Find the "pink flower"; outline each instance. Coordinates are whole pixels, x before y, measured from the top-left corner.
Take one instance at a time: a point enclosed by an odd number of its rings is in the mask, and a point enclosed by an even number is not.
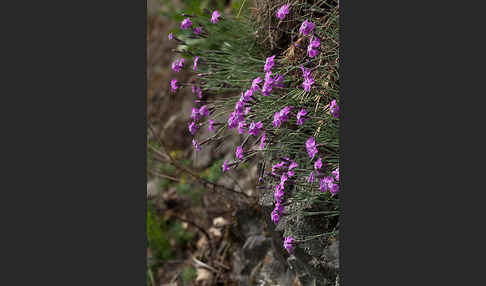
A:
[[[168,34],[168,39],[171,40],[173,39],[173,35],[172,32]]]
[[[314,167],[316,171],[317,170],[321,169],[323,164],[322,162],[322,158],[320,156],[317,161],[314,163]]]
[[[230,169],[228,165],[227,166],[227,162],[226,159],[223,163],[222,167],[222,171],[225,172],[229,170]]]
[[[339,185],[334,183],[332,183],[328,185],[330,193],[333,195],[337,194],[339,191]]]
[[[282,199],[284,195],[284,185],[283,183],[279,183],[275,188],[274,197],[277,202],[280,202]]]
[[[274,209],[271,214],[271,218],[274,223],[277,224],[278,224],[278,223],[280,220],[280,215],[277,209]]]
[[[332,173],[335,177],[335,179],[339,181],[339,167],[335,169]]]
[[[176,91],[178,87],[177,84],[177,79],[172,79],[170,85],[171,83],[171,89],[174,93]]]
[[[272,68],[274,65],[274,61],[275,55],[272,56],[267,58],[266,61],[264,68],[265,73],[266,72],[269,72]]]
[[[332,177],[325,177],[321,179],[320,178],[319,185],[320,185],[319,187],[322,192],[326,192],[331,187],[334,182],[334,178]]]
[[[255,78],[252,82],[251,90],[252,89],[254,91],[261,89],[260,88],[258,84],[262,82],[262,79],[259,77]]]
[[[311,136],[306,142],[306,149],[310,158],[312,159],[318,152],[315,142],[315,140],[313,136]]]
[[[244,134],[245,130],[244,128],[245,128],[247,124],[243,121],[241,121],[238,123],[238,127],[237,129],[239,133],[240,134]]]
[[[314,182],[315,178],[315,175],[313,171],[311,171],[308,178],[307,182],[311,183]]]
[[[314,57],[318,54],[319,51],[318,48],[320,44],[320,42],[318,38],[313,36],[312,37],[307,49],[309,57],[313,58]]]
[[[286,252],[291,253],[293,251],[294,245],[294,239],[290,236],[288,237],[286,237],[284,241],[284,248],[288,251]]]
[[[202,29],[201,27],[196,27],[194,30],[194,34],[198,35],[198,33],[199,35]]]
[[[237,158],[240,160],[244,159],[243,158],[243,150],[241,146],[237,146],[236,153],[235,153]]]
[[[194,121],[190,123],[189,126],[189,130],[192,135],[194,135],[196,133],[198,126]]]
[[[282,5],[278,11],[277,10],[276,17],[281,20],[284,19],[287,14],[289,14],[289,5],[283,5],[283,7]]]
[[[310,34],[315,27],[315,25],[311,22],[307,20],[305,20],[302,24],[299,30],[300,34],[306,35]]]
[[[266,139],[266,132],[264,132],[261,138],[259,147],[260,147],[261,150],[265,149],[264,148],[264,143]]]
[[[190,115],[191,119],[192,119],[196,121],[198,121],[200,118],[200,114],[198,108],[193,107],[192,109],[191,116]]]
[[[302,125],[304,121],[304,118],[303,118],[307,113],[306,109],[301,109],[297,114],[297,125]]]
[[[191,18],[188,18],[184,19],[181,23],[181,29],[186,30],[190,28],[192,24],[191,20],[189,19]]]
[[[331,114],[336,118],[339,118],[339,107],[336,102],[336,100],[333,100],[330,104],[330,106],[329,106]]]
[[[192,143],[197,152],[201,151],[202,148],[200,147],[195,139],[194,140],[193,138]]]
[[[252,122],[249,127],[248,132],[249,135],[259,136],[258,135],[260,132],[263,125],[261,122]]]
[[[197,56],[194,58],[193,65],[193,70],[195,71],[197,70],[197,66],[199,58],[199,56]]]
[[[219,11],[215,10],[212,14],[211,19],[211,23],[216,24],[219,20],[219,18],[221,15]]]
[[[209,121],[208,130],[213,132],[214,131],[214,127],[213,124],[214,126],[214,121],[213,119],[209,119]]]
[[[175,72],[179,72],[182,67],[183,67],[184,63],[184,58],[182,58],[177,60],[172,63],[172,68]]]
[[[251,109],[251,107],[246,107],[244,113],[244,115],[248,115]]]
[[[200,107],[199,110],[199,114],[202,116],[207,116],[209,115],[209,111],[206,105],[204,105]]]

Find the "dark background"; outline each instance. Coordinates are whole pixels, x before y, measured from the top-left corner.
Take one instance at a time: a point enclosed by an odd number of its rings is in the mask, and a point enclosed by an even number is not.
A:
[[[4,24],[4,72],[3,108],[4,144],[3,208],[4,265],[3,285],[20,285],[46,283],[53,285],[139,285],[146,280],[145,220],[146,186],[146,2],[119,2],[84,1],[75,5],[60,2],[21,4],[1,10],[15,18]],[[341,166],[343,211],[341,236],[343,285],[482,285],[481,256],[483,252],[482,213],[484,134],[482,103],[482,65],[484,61],[480,7],[468,7],[465,2],[375,2],[342,0],[342,25]]]

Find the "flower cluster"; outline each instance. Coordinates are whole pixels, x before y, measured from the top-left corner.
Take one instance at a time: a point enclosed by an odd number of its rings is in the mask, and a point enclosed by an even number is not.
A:
[[[297,114],[297,125],[302,125],[304,121],[304,116],[307,115],[307,110],[305,109],[301,109]]]
[[[288,13],[289,15],[289,5],[284,5],[280,7],[276,14],[276,17],[281,20],[283,20]]]
[[[184,58],[182,58],[177,60],[172,63],[172,70],[176,71],[174,72],[179,72],[184,65]]]
[[[273,125],[274,127],[278,127],[284,122],[288,120],[289,114],[291,110],[294,107],[290,106],[286,106],[281,110],[275,113],[274,116]]]
[[[288,251],[286,252],[291,253],[293,251],[295,240],[294,241],[293,237],[289,236],[284,239],[284,248]]]
[[[331,113],[335,118],[339,118],[339,107],[336,102],[336,100],[333,100],[330,104],[329,108]]]
[[[301,69],[303,74],[304,81],[302,85],[303,89],[307,92],[309,92],[311,88],[314,83],[314,78],[313,80],[311,73],[310,75],[310,70],[306,68],[301,65]]]
[[[300,30],[299,28],[299,33],[305,36],[310,34],[313,30],[315,27],[315,25],[311,22],[307,20],[305,20],[301,25]]]
[[[318,53],[318,47],[320,46],[320,42],[318,38],[314,36],[313,35],[308,46],[307,50],[309,57],[314,58]]]
[[[284,158],[284,160],[272,166],[272,175],[276,176],[280,176],[280,183],[275,186],[274,197],[276,202],[275,207],[271,214],[272,221],[276,224],[280,221],[280,215],[282,214],[283,210],[282,202],[284,194],[285,186],[285,182],[287,182],[289,178],[291,178],[295,175],[294,168],[298,167],[298,164],[292,160],[288,158]]]

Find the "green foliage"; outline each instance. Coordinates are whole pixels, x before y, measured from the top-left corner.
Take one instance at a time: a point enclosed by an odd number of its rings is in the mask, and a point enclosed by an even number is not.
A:
[[[267,57],[275,54],[275,65],[272,70],[272,76],[280,75],[284,77],[284,88],[273,88],[270,96],[263,96],[258,92],[254,92],[250,105],[252,110],[244,117],[247,123],[260,121],[267,132],[266,147],[260,151],[258,139],[253,137],[244,140],[244,151],[248,153],[260,152],[268,167],[263,178],[272,198],[273,187],[279,183],[280,177],[270,176],[268,168],[287,157],[298,164],[291,186],[285,188],[286,200],[292,204],[286,208],[291,212],[279,225],[287,235],[301,236],[302,232],[292,231],[297,228],[303,229],[297,222],[314,220],[318,217],[324,219],[323,226],[333,228],[332,224],[324,218],[334,218],[338,212],[339,195],[335,196],[320,191],[318,180],[324,176],[330,176],[332,171],[339,167],[339,119],[330,114],[330,101],[335,100],[339,103],[339,11],[335,0],[323,1],[304,1],[292,2],[291,12],[283,22],[275,18],[275,11],[287,1],[258,2],[266,3],[257,18],[251,18],[245,13],[238,19],[233,15],[225,15],[221,21],[216,24],[209,23],[210,14],[192,19],[195,25],[204,27],[205,33],[195,37],[190,30],[177,31],[177,36],[184,42],[178,48],[186,59],[192,60],[196,55],[200,57],[196,84],[200,84],[203,94],[213,94],[215,98],[207,106],[214,111],[211,117],[225,125],[216,132],[233,132],[228,129],[227,120],[241,94],[250,88],[253,79],[257,77],[266,78],[263,69]],[[299,33],[300,26],[307,19],[315,24],[314,35],[320,39],[319,54],[311,59],[307,53],[307,46],[310,42],[310,36],[304,36]],[[290,105],[292,109],[289,120],[278,127],[273,126],[273,118],[275,113]],[[308,183],[307,178],[310,172],[314,170],[314,161],[321,156],[324,164],[316,183]],[[309,92],[305,92],[302,87],[303,79],[301,67],[309,68],[315,82]],[[306,140],[313,136],[320,152],[311,160],[306,151]],[[296,125],[296,113],[301,109],[307,109],[304,124]],[[239,168],[248,168],[248,162],[235,161]],[[209,141],[220,143],[217,139]]]
[[[197,273],[195,268],[191,266],[186,266],[183,270],[182,274],[181,274],[184,284],[188,284],[193,281],[194,281],[197,276]]]
[[[173,253],[167,236],[167,228],[164,221],[160,219],[160,218],[153,214],[152,208],[150,204],[148,204],[147,215],[147,238],[148,246],[151,250],[155,259],[159,262],[163,262],[171,257]]]

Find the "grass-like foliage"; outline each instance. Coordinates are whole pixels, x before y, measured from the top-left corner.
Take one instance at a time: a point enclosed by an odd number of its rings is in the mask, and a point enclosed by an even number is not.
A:
[[[191,83],[173,83],[173,97],[180,88],[192,88],[196,100],[188,132],[194,135],[193,145],[198,150],[208,144],[219,144],[231,132],[244,133],[244,139],[235,149],[235,160],[223,163],[222,170],[228,172],[245,162],[263,161],[260,181],[262,202],[276,204],[271,218],[286,237],[285,247],[290,253],[296,244],[310,251],[315,247],[320,246],[338,233],[337,219],[339,211],[339,118],[343,114],[339,110],[339,53],[338,2],[333,0],[309,1],[255,1],[255,6],[239,16],[204,10],[196,14],[182,14],[181,29],[172,32],[173,39],[179,43],[177,52],[184,62],[172,66],[176,70],[181,68],[193,70],[195,75]],[[209,128],[214,130],[214,134],[206,138],[199,138],[198,133],[199,128]],[[207,100],[207,95],[211,95],[212,101]]]

